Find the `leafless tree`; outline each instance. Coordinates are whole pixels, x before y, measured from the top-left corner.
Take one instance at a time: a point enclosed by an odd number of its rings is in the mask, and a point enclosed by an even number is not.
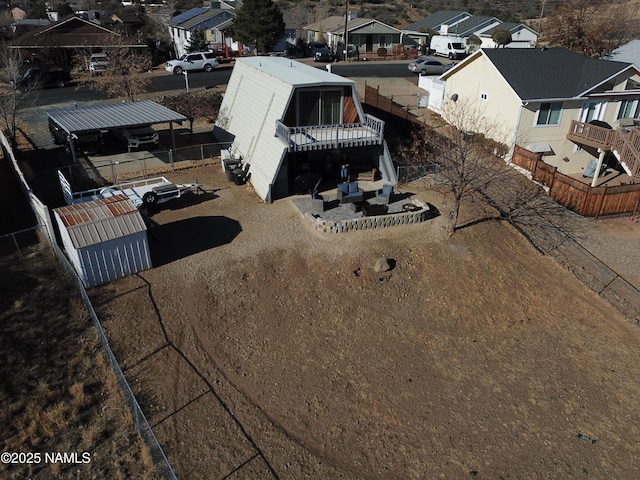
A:
[[[408,164],[429,167],[437,172],[435,187],[446,192],[454,202],[449,214],[449,232],[452,236],[459,227],[459,215],[461,206],[481,194],[497,209],[496,218],[511,220],[520,214],[533,197],[539,194],[539,188],[528,181],[522,184],[512,183],[513,175],[518,175],[504,160],[508,139],[502,126],[488,119],[479,111],[462,101],[446,103],[444,115],[448,122],[439,122],[433,125],[421,124],[415,125],[410,140],[400,147],[399,152],[401,159]]]
[[[184,115],[188,118],[190,125],[190,136],[193,132],[193,123],[196,118],[207,118],[209,122],[213,123],[217,118],[222,100],[222,93],[217,91],[213,92],[205,92],[197,93],[193,92],[163,97],[157,100],[162,105]]]
[[[35,101],[37,97],[37,91],[40,86],[37,80],[23,84],[21,82],[22,77],[27,66],[16,49],[11,49],[6,43],[0,44],[0,80],[7,86],[1,90],[6,93],[0,94],[0,118],[4,132],[14,146],[18,143],[16,142],[17,128],[17,115],[19,111],[32,105]]]
[[[640,28],[637,18],[639,7],[637,3],[619,0],[571,0],[552,11],[543,22],[544,40],[553,46],[560,46],[580,54],[595,58],[599,58],[610,53],[614,50],[637,36],[640,32]]]
[[[110,46],[103,50],[109,62],[109,67],[93,77],[89,82],[91,88],[103,92],[112,97],[123,97],[134,102],[140,95],[149,91],[151,83],[151,77],[147,74],[152,65],[150,52],[146,49],[132,48],[132,43],[123,37],[118,41],[112,42]]]

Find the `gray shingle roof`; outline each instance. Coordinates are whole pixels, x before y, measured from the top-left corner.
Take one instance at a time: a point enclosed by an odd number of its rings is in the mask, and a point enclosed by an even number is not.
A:
[[[579,55],[563,48],[510,49],[506,48],[482,49],[483,54],[491,61],[522,100],[575,98],[596,87],[615,75],[629,67],[628,63],[594,59]]]
[[[537,34],[537,32],[526,25],[521,23],[504,22],[482,33],[485,35],[491,36],[495,30],[507,30],[513,34],[520,30],[525,29],[529,30]]]
[[[477,16],[473,16],[457,24],[449,29],[449,33],[459,35],[463,37],[469,36],[477,31],[487,27],[489,25],[496,22],[501,22],[495,17]]]
[[[420,29],[435,29],[441,25],[444,24],[450,25],[451,23],[472,16],[468,12],[460,11],[439,11],[403,28],[404,31],[420,31]]]
[[[235,12],[225,9],[213,9],[202,13],[182,22],[179,26],[187,31],[204,23],[205,23],[207,28],[213,28],[232,18],[235,18]]]

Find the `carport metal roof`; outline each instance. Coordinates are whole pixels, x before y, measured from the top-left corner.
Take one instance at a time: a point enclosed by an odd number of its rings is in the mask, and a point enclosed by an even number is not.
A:
[[[182,123],[187,117],[150,100],[145,101],[65,107],[48,110],[47,115],[69,134],[77,132],[139,126],[145,125],[167,123]]]

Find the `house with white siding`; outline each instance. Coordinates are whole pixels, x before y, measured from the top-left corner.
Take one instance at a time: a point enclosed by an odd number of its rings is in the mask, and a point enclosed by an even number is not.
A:
[[[280,57],[246,57],[237,59],[222,102],[214,133],[219,141],[228,142],[235,158],[240,158],[249,171],[249,180],[259,196],[268,203],[297,192],[295,179],[306,174],[315,174],[325,183],[338,181],[340,162],[348,160],[353,171],[376,171],[377,176],[390,183],[396,184],[396,176],[384,137],[384,122],[364,112],[353,81],[312,66]]]
[[[640,182],[640,72],[634,64],[585,57],[562,48],[521,49],[494,48],[478,50],[441,76],[440,80],[445,82],[443,115],[458,108],[474,109],[486,117],[500,122],[501,131],[499,141],[509,137],[510,146],[517,145],[531,151],[542,154],[544,162],[554,166],[561,173],[581,179],[590,163],[599,162],[598,172],[603,164],[618,172],[621,183]]]
[[[190,44],[191,35],[197,31],[203,31],[206,40],[209,44],[211,49],[216,48],[228,51],[238,51],[238,45],[233,40],[231,33],[236,14],[234,7],[222,1],[212,1],[205,7],[196,7],[171,18],[168,26],[170,35],[174,44],[175,53],[178,57],[188,52],[187,48]]]

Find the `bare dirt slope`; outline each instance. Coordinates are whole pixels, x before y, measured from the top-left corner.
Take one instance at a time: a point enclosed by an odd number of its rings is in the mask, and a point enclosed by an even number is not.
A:
[[[640,385],[638,379],[640,332],[549,258],[542,256],[507,225],[487,221],[462,230],[451,238],[445,236],[443,216],[424,224],[330,236],[313,232],[288,200],[263,205],[248,187],[231,185],[216,166],[180,174],[175,181],[199,180],[216,193],[183,199],[154,214],[151,246],[156,269],[91,291],[120,362],[180,478],[377,478],[381,479],[442,478],[635,478],[640,469]],[[409,187],[420,198],[447,212],[445,196]],[[394,270],[377,275],[371,268],[381,255],[394,260]],[[471,205],[464,213],[466,220],[477,218],[479,205]]]

